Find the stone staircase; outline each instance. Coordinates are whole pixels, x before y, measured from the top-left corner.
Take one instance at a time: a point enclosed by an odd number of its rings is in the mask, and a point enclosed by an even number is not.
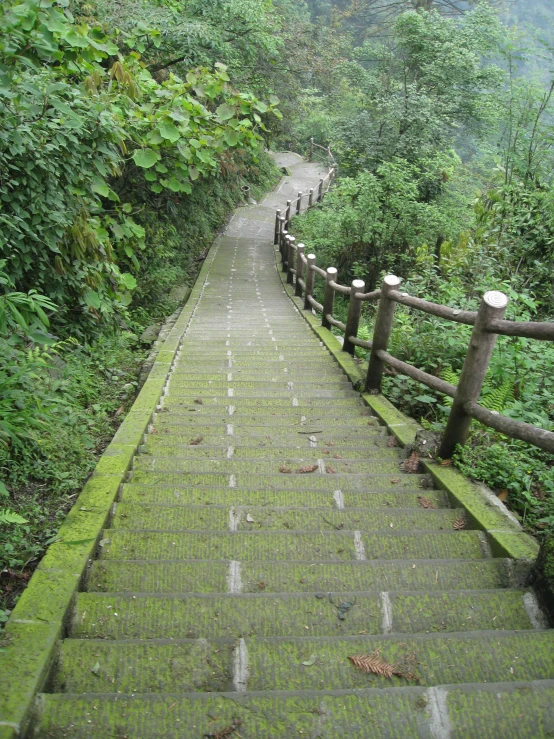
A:
[[[450,508],[444,491],[423,488],[424,476],[400,472],[401,455],[336,363],[287,298],[276,270],[272,242],[274,208],[317,183],[320,169],[291,154],[279,159],[293,171],[261,205],[240,209],[214,247],[216,253],[156,417],[117,504],[84,590],[77,595],[68,637],[63,642],[49,692],[40,695],[34,736],[106,739],[304,737],[328,739],[339,737],[470,738],[554,737],[554,637],[544,626],[532,592],[513,586],[511,561],[492,558],[483,532],[453,528],[461,512]],[[367,673],[355,667],[348,657],[368,655],[395,666],[397,675]]]

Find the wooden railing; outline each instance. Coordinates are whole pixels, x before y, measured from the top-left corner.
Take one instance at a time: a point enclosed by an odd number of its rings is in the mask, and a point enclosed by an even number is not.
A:
[[[343,351],[353,354],[357,345],[370,351],[365,390],[370,393],[380,393],[384,369],[387,365],[402,374],[452,398],[453,402],[438,455],[445,459],[451,458],[457,444],[466,444],[472,418],[508,437],[522,440],[550,452],[554,452],[554,433],[508,417],[484,407],[478,402],[489,363],[498,335],[513,336],[554,342],[554,323],[505,321],[504,315],[509,299],[503,292],[493,291],[485,293],[478,311],[463,311],[415,297],[399,290],[401,279],[392,275],[386,276],[380,289],[365,294],[365,282],[354,279],[350,287],[337,283],[337,270],[333,267],[323,269],[316,265],[316,255],[306,254],[304,244],[297,244],[287,230],[292,204],[289,200],[285,216],[277,211],[275,227],[275,245],[279,246],[283,271],[287,272],[287,283],[295,285],[295,295],[304,299],[304,309],[322,314],[322,326],[329,329],[334,326],[344,334]],[[394,357],[387,350],[394,317],[395,303],[454,322],[472,326],[473,330],[458,385],[453,385]],[[357,338],[362,307],[364,301],[379,301],[372,342]],[[333,315],[335,293],[350,296],[346,323],[337,320]],[[314,299],[314,282],[317,275],[325,280],[323,304]],[[321,202],[324,194],[321,180],[316,201]],[[301,213],[301,192],[296,202],[296,214]],[[331,186],[336,169],[332,168],[327,177]],[[313,205],[313,191],[311,191],[307,208]]]

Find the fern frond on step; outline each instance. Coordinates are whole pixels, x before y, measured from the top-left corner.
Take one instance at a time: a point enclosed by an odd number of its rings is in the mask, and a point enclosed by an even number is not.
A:
[[[0,524],[24,524],[29,522],[24,518],[18,514],[8,508],[0,509]]]

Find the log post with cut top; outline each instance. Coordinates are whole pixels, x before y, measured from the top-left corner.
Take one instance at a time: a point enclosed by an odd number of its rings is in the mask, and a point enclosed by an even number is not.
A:
[[[308,208],[309,210],[313,205],[313,196],[314,190],[312,187],[309,191]]]
[[[275,225],[274,240],[274,245],[278,245],[279,241],[280,227],[280,222],[281,210],[277,208],[276,215]]]
[[[316,264],[316,256],[313,254],[307,254],[307,260],[306,271],[304,309],[311,311],[312,307],[309,298],[313,297],[315,274],[315,272],[310,268]]]
[[[468,403],[477,403],[479,398],[490,360],[498,335],[487,331],[488,324],[495,320],[502,319],[508,304],[508,298],[504,293],[497,291],[488,291],[483,297],[473,329],[468,349],[451,409],[439,452],[439,456],[445,459],[451,458],[456,446],[465,444],[468,436],[472,418],[463,408]]]
[[[301,203],[303,194],[301,190],[298,194],[296,206],[296,215],[299,215],[301,211]]]
[[[381,289],[381,293],[374,331],[365,388],[369,392],[380,392],[381,388],[381,382],[385,364],[383,360],[378,356],[378,352],[387,350],[388,343],[394,315],[395,305],[394,301],[387,297],[388,292],[395,289],[400,285],[401,279],[393,275],[389,275],[384,278]]]
[[[314,146],[314,139],[312,136],[310,139],[310,140],[309,162],[313,162]]]
[[[319,182],[318,189],[317,203],[318,202],[322,202],[323,196],[323,184],[324,180],[322,177]]]
[[[294,277],[295,257],[295,237],[289,237],[288,245],[287,264],[287,284],[293,284]]]
[[[304,254],[305,244],[299,243],[296,249],[297,254],[296,263],[295,296],[302,297],[303,291],[300,282],[303,278],[304,263],[302,258]]]
[[[343,345],[343,350],[354,356],[355,346],[349,340],[349,336],[357,337],[362,308],[362,301],[357,298],[355,294],[364,292],[365,282],[361,280],[356,279],[351,282],[351,288],[350,299]]]
[[[337,269],[333,267],[329,267],[326,271],[326,283],[323,303],[322,320],[322,327],[329,329],[331,329],[331,324],[327,318],[328,314],[332,316],[334,303],[334,297],[335,293],[334,288],[330,285],[331,281],[336,281],[337,273]]]

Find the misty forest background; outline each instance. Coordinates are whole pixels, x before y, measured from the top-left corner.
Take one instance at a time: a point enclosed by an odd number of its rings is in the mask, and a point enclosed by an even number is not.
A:
[[[4,0],[0,16],[0,621],[9,610],[136,394],[141,367],[151,347],[143,332],[177,310],[184,286],[192,284],[213,238],[249,184],[254,198],[271,188],[280,176],[266,152],[270,148],[307,152],[309,137],[333,150],[340,177],[325,203],[293,222],[292,229],[325,266],[336,266],[343,284],[358,276],[372,290],[386,273],[397,273],[412,294],[463,309],[476,309],[485,290],[500,289],[510,296],[509,317],[521,320],[554,320],[554,196],[553,179],[554,10],[549,0],[493,0],[480,4],[451,0],[91,0]],[[474,424],[469,445],[457,453],[454,463],[473,478],[494,487],[531,532],[546,541],[554,530],[554,470],[548,454]],[[554,346],[517,338],[500,338],[483,391],[484,405],[554,431]],[[439,320],[398,307],[391,353],[451,382],[457,381],[468,344],[467,326],[445,327]],[[384,385],[387,396],[431,431],[441,432],[448,413],[447,399],[403,377],[389,374]],[[375,308],[365,306],[361,334],[370,336]]]

